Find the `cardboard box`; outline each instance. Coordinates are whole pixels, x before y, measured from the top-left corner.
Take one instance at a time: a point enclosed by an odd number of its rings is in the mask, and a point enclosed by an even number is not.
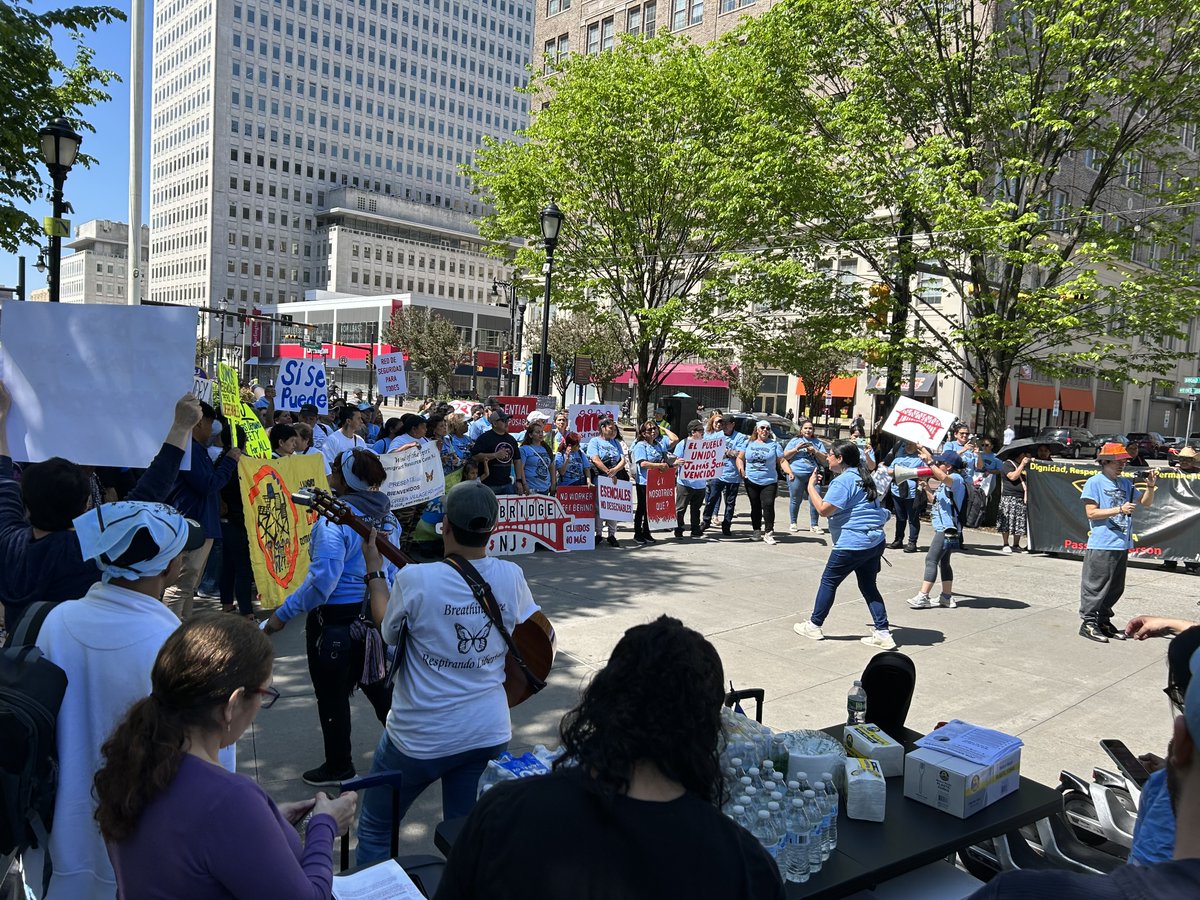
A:
[[[884,777],[900,776],[904,770],[904,748],[874,724],[846,725],[843,734],[843,739],[849,755],[872,759],[878,763]]]
[[[1020,747],[1005,755],[990,765],[981,765],[928,748],[918,748],[906,755],[904,771],[904,796],[926,804],[960,818],[969,817],[1019,788]]]

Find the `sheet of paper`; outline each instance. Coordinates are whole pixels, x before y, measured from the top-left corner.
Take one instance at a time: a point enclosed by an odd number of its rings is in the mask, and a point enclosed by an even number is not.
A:
[[[424,900],[423,896],[409,876],[395,860],[390,859],[349,875],[338,875],[333,878],[332,894],[335,900]]]
[[[900,397],[885,420],[881,430],[906,440],[913,441],[934,451],[939,447],[945,435],[957,417],[954,413],[936,408],[907,397]]]
[[[958,720],[953,720],[915,742],[917,746],[933,749],[982,765],[990,765],[1024,744],[1019,738]]]
[[[0,324],[0,370],[14,401],[7,425],[12,457],[18,461],[40,461],[57,455],[82,465],[147,468],[173,422],[175,402],[194,387],[197,311],[189,308],[28,302],[6,304]]]

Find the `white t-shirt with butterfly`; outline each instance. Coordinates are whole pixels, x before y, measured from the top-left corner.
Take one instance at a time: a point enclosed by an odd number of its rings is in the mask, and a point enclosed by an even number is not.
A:
[[[396,576],[382,628],[385,642],[395,645],[403,622],[407,619],[408,633],[405,658],[398,671],[386,727],[390,740],[403,754],[420,759],[433,759],[508,742],[511,737],[511,723],[504,686],[505,641],[478,604],[464,578],[452,567],[443,563],[405,565]],[[488,557],[471,563],[490,586],[501,608],[504,624],[510,631],[538,610],[520,567],[506,560]]]

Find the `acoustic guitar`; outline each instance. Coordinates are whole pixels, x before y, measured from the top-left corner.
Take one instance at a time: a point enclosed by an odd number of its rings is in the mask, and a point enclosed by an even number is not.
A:
[[[540,610],[511,630],[512,639],[531,674],[544,683],[550,673],[556,653],[556,636],[552,624]],[[293,502],[309,507],[334,524],[348,526],[365,540],[370,536],[372,526],[357,515],[349,505],[326,491],[315,488],[292,494]],[[536,693],[516,657],[510,650],[505,657],[505,690],[509,708],[515,707]],[[414,563],[412,559],[381,535],[377,535],[376,545],[382,556],[398,567]]]

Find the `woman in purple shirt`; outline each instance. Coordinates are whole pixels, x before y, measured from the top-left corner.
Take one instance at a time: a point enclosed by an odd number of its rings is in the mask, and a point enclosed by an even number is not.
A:
[[[280,694],[271,686],[273,657],[270,641],[254,624],[237,616],[201,613],[185,623],[166,640],[154,663],[151,695],[135,704],[102,748],[106,763],[95,776],[96,819],[109,848],[121,896],[183,900],[206,898],[329,898],[332,884],[332,846],[335,836],[345,832],[354,815],[356,796],[352,791],[332,800],[322,792],[311,800],[277,806],[254,781],[223,769],[216,758],[220,748],[235,743],[262,708],[271,706]],[[295,825],[312,812],[303,848]]]

